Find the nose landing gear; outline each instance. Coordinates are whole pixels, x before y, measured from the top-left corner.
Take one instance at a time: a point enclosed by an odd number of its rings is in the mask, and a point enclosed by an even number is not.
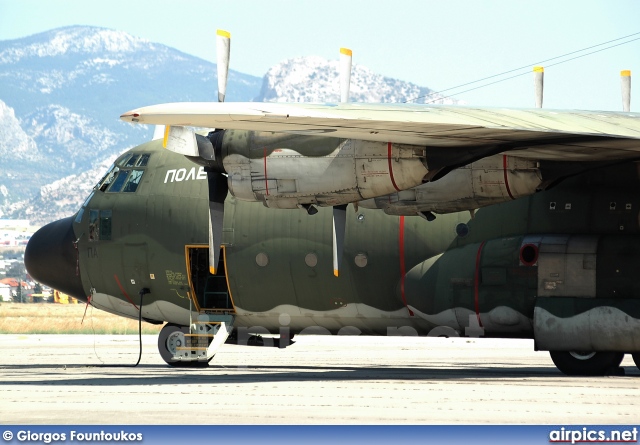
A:
[[[221,345],[225,342],[232,330],[234,317],[230,315],[215,315],[201,314],[193,326],[187,327],[169,323],[162,328],[158,338],[158,346],[159,352],[164,361],[171,366],[184,367],[207,367]]]

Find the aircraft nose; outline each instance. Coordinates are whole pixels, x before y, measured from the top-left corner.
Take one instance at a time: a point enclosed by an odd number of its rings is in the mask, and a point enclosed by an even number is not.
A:
[[[30,239],[26,247],[24,259],[26,269],[32,278],[37,281],[86,302],[86,295],[83,289],[78,267],[78,254],[73,244],[76,240],[73,230],[73,217],[69,217],[51,223],[39,229]]]

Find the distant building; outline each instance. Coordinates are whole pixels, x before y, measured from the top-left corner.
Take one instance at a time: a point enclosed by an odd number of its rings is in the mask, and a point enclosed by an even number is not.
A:
[[[19,284],[18,280],[15,278],[5,278],[1,280],[0,279],[0,284],[5,284],[11,287],[17,288]]]
[[[11,288],[8,284],[0,283],[0,301],[4,302],[8,302],[12,301],[12,297]]]
[[[31,221],[27,220],[0,219],[0,230],[4,230],[27,231],[30,226],[30,222]]]

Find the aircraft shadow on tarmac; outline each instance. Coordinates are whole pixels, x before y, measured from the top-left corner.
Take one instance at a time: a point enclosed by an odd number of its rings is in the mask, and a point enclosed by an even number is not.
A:
[[[248,383],[334,381],[403,381],[488,380],[518,378],[554,378],[563,377],[561,373],[553,367],[493,367],[479,366],[465,369],[441,367],[434,368],[424,367],[364,367],[268,366],[233,366],[213,365],[208,368],[173,368],[163,365],[143,365],[135,368],[138,372],[125,372],[126,367],[118,365],[99,366],[76,364],[69,365],[1,365],[0,370],[20,371],[39,369],[43,371],[37,380],[26,380],[0,381],[0,386],[27,385],[68,386],[115,386],[138,385],[221,384]],[[632,367],[626,367],[627,376],[638,376]],[[102,373],[110,368],[108,377],[96,376],[96,372]],[[86,373],[64,376],[68,372],[76,372],[84,369]]]

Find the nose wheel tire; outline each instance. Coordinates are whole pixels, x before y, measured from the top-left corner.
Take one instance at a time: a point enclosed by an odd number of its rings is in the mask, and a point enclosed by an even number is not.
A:
[[[158,349],[162,358],[168,365],[176,367],[208,367],[208,361],[183,361],[174,359],[177,349],[175,348],[186,346],[184,334],[189,333],[189,327],[168,323],[161,330],[158,337]]]
[[[624,354],[620,352],[600,352],[550,351],[551,358],[558,369],[566,375],[579,376],[602,376],[610,373],[617,369],[622,361]]]

